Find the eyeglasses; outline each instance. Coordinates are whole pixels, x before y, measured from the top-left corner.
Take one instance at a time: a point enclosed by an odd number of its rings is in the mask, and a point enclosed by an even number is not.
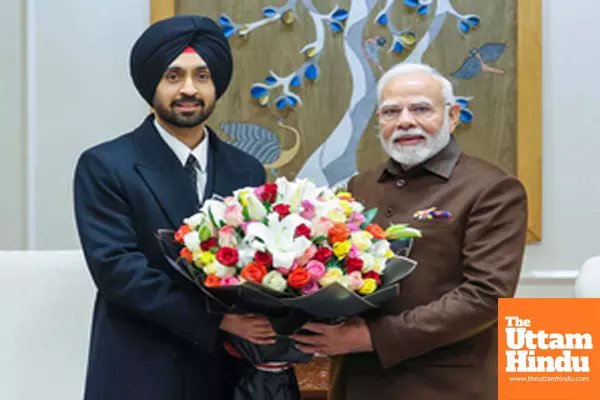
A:
[[[436,112],[436,107],[429,103],[416,103],[412,104],[409,104],[406,108],[410,115],[417,120],[427,120],[432,118]],[[391,122],[397,120],[405,109],[399,105],[395,104],[396,105],[385,105],[379,108],[380,119],[384,122]],[[445,103],[445,106],[449,106],[453,103]]]

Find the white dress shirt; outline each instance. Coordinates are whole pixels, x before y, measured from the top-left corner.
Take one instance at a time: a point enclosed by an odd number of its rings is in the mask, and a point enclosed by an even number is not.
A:
[[[185,144],[174,136],[169,133],[154,119],[154,125],[162,138],[180,161],[184,168],[190,154],[194,156],[198,161],[197,168],[197,191],[200,203],[202,203],[207,180],[207,166],[209,134],[205,128],[204,139],[193,149],[191,149]]]

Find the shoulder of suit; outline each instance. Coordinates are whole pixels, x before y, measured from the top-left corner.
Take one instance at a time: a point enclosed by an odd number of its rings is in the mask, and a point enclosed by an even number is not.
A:
[[[484,190],[493,186],[498,187],[505,187],[516,188],[521,191],[525,191],[524,186],[520,180],[512,173],[498,165],[478,157],[463,153],[456,165],[451,178],[457,178],[463,180],[470,188],[480,188],[480,190]]]
[[[114,163],[121,163],[125,161],[133,162],[132,155],[135,150],[133,136],[133,132],[128,132],[130,133],[123,134],[115,138],[100,143],[88,148],[82,153],[82,157],[89,155],[93,156],[107,163],[113,164]]]

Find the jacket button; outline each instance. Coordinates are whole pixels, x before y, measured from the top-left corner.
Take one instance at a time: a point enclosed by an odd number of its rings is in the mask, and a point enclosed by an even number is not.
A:
[[[404,179],[398,179],[400,180],[396,181],[396,185],[398,188],[402,188],[406,186],[407,185],[407,181]]]

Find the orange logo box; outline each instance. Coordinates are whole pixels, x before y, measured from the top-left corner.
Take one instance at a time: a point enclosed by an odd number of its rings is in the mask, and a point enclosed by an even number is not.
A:
[[[541,299],[511,298],[499,300],[498,331],[498,380],[499,400],[600,400],[600,299],[567,299],[557,298]]]

